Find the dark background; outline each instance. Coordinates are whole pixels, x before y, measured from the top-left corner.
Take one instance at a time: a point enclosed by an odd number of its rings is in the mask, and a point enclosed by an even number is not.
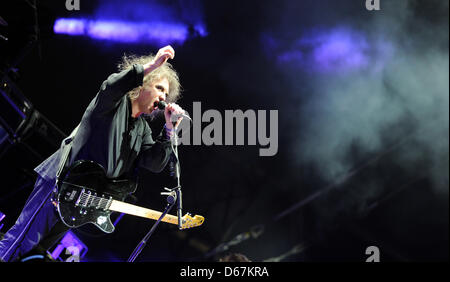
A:
[[[182,44],[172,43],[177,55],[172,63],[179,73],[184,91],[179,104],[192,114],[192,102],[201,101],[202,111],[214,109],[222,113],[226,110],[278,110],[278,153],[271,157],[259,157],[259,146],[183,146],[179,148],[184,211],[205,216],[206,220],[203,226],[180,232],[173,225],[161,224],[140,256],[140,261],[213,261],[228,253],[238,252],[257,262],[289,253],[282,261],[366,261],[366,247],[379,246],[382,261],[440,261],[448,258],[448,1],[381,1],[382,11],[366,11],[363,1],[268,1],[187,1],[170,1],[167,5],[176,17],[189,9],[207,26],[208,36],[193,36]],[[127,44],[95,40],[87,37],[55,34],[52,26],[56,18],[81,17],[96,14],[98,6],[106,1],[81,1],[81,11],[66,11],[64,1],[38,1],[35,9],[26,1],[3,1],[0,15],[10,24],[0,30],[10,41],[1,45],[2,69],[8,66],[30,39],[36,42],[11,75],[23,94],[39,112],[66,135],[78,124],[86,107],[105,78],[115,70],[123,53],[156,53],[161,46],[155,43]],[[35,177],[33,168],[52,152],[61,140],[56,133],[50,141],[35,132],[21,144],[8,146],[1,158],[0,211],[5,214],[3,233],[13,224],[33,186]],[[124,261],[151,227],[152,221],[125,215],[118,224],[115,233],[107,235],[88,226],[74,231],[89,248],[85,261]],[[333,33],[340,26],[350,34],[350,41],[367,42],[350,50],[349,55],[361,47],[369,61],[360,69],[348,69],[334,56],[331,69],[320,69],[320,65],[306,58],[322,40],[317,34]],[[167,169],[162,174],[142,173],[140,188],[135,194],[138,205],[160,210],[165,207],[165,199],[159,195],[163,188],[173,185]],[[206,256],[207,252],[260,224],[264,227],[262,233],[213,256]],[[380,49],[373,44],[382,42],[390,48]],[[298,252],[288,253],[300,244],[305,248]],[[380,64],[384,64],[377,74],[372,73]],[[305,43],[299,39],[316,38]],[[119,1],[112,1],[120,11]],[[149,11],[148,18],[156,17]]]

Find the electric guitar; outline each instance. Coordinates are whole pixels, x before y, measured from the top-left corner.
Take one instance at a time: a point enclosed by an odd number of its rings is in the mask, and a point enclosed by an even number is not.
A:
[[[123,201],[128,194],[134,192],[137,184],[129,180],[116,180],[108,179],[102,166],[92,161],[81,160],[75,162],[72,166],[67,169],[58,185],[57,201],[57,207],[60,217],[64,224],[71,228],[75,228],[88,223],[92,223],[105,233],[112,233],[115,228],[110,219],[110,214],[114,211],[155,220],[159,219],[161,212],[141,207],[127,203]],[[200,226],[204,221],[204,217],[197,215],[191,217],[188,213],[182,217],[182,229]],[[161,221],[173,224],[178,225],[178,217],[170,214],[166,214]]]

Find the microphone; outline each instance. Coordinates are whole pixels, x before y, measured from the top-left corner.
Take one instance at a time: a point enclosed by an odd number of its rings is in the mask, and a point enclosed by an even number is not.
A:
[[[164,110],[167,106],[168,104],[164,101],[158,101],[157,100],[156,105],[160,110]]]
[[[158,101],[156,102],[158,109],[162,110],[166,110],[164,109],[166,108],[168,104],[164,101]],[[190,115],[188,115],[184,113],[185,114],[177,114],[173,115],[177,118],[180,117],[184,117],[190,120],[193,120],[188,116]]]

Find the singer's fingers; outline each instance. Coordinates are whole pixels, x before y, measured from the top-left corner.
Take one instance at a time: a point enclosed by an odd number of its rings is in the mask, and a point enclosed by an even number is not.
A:
[[[169,45],[158,50],[158,51],[154,59],[153,60],[153,65],[156,67],[158,67],[162,65],[169,59],[173,59],[175,51],[174,52],[173,48]]]
[[[169,57],[169,58],[173,59],[175,55],[175,52],[173,48],[169,45],[167,46],[166,46],[160,49],[158,52],[159,53],[162,55],[168,55]]]
[[[169,59],[173,59],[175,55],[175,52],[173,48],[169,45],[158,50],[158,51],[155,57],[144,65],[144,75],[146,75],[150,72],[163,65]]]
[[[164,62],[168,60],[169,58],[172,59],[173,59],[173,55],[168,51],[167,50],[162,52],[156,57],[159,58],[163,58],[164,60]]]
[[[166,108],[167,110],[168,108],[171,113],[172,114],[184,114],[185,112],[180,106],[174,103],[169,103],[167,107]]]
[[[178,127],[181,122],[183,118],[181,117],[179,117],[175,125],[176,129]]]
[[[172,128],[172,122],[175,122],[177,127],[179,123],[180,123],[183,117],[181,116],[185,114],[185,111],[178,105],[173,103],[169,103],[166,107],[164,113],[166,121],[167,126],[170,128]]]
[[[174,59],[175,55],[175,52],[173,48],[169,45],[165,47],[168,49],[166,49],[168,53],[169,52],[171,55],[171,59]]]

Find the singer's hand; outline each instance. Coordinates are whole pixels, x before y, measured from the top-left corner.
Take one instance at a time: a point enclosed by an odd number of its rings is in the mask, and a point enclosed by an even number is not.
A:
[[[178,105],[174,103],[169,103],[164,110],[164,113],[166,122],[166,126],[169,130],[173,128],[173,122],[175,122],[175,127],[177,127],[180,123],[183,117],[180,115],[185,114],[185,111]]]
[[[153,60],[147,63],[143,66],[144,68],[144,75],[154,70],[162,65],[169,59],[174,59],[175,53],[174,49],[169,45],[160,49]]]

